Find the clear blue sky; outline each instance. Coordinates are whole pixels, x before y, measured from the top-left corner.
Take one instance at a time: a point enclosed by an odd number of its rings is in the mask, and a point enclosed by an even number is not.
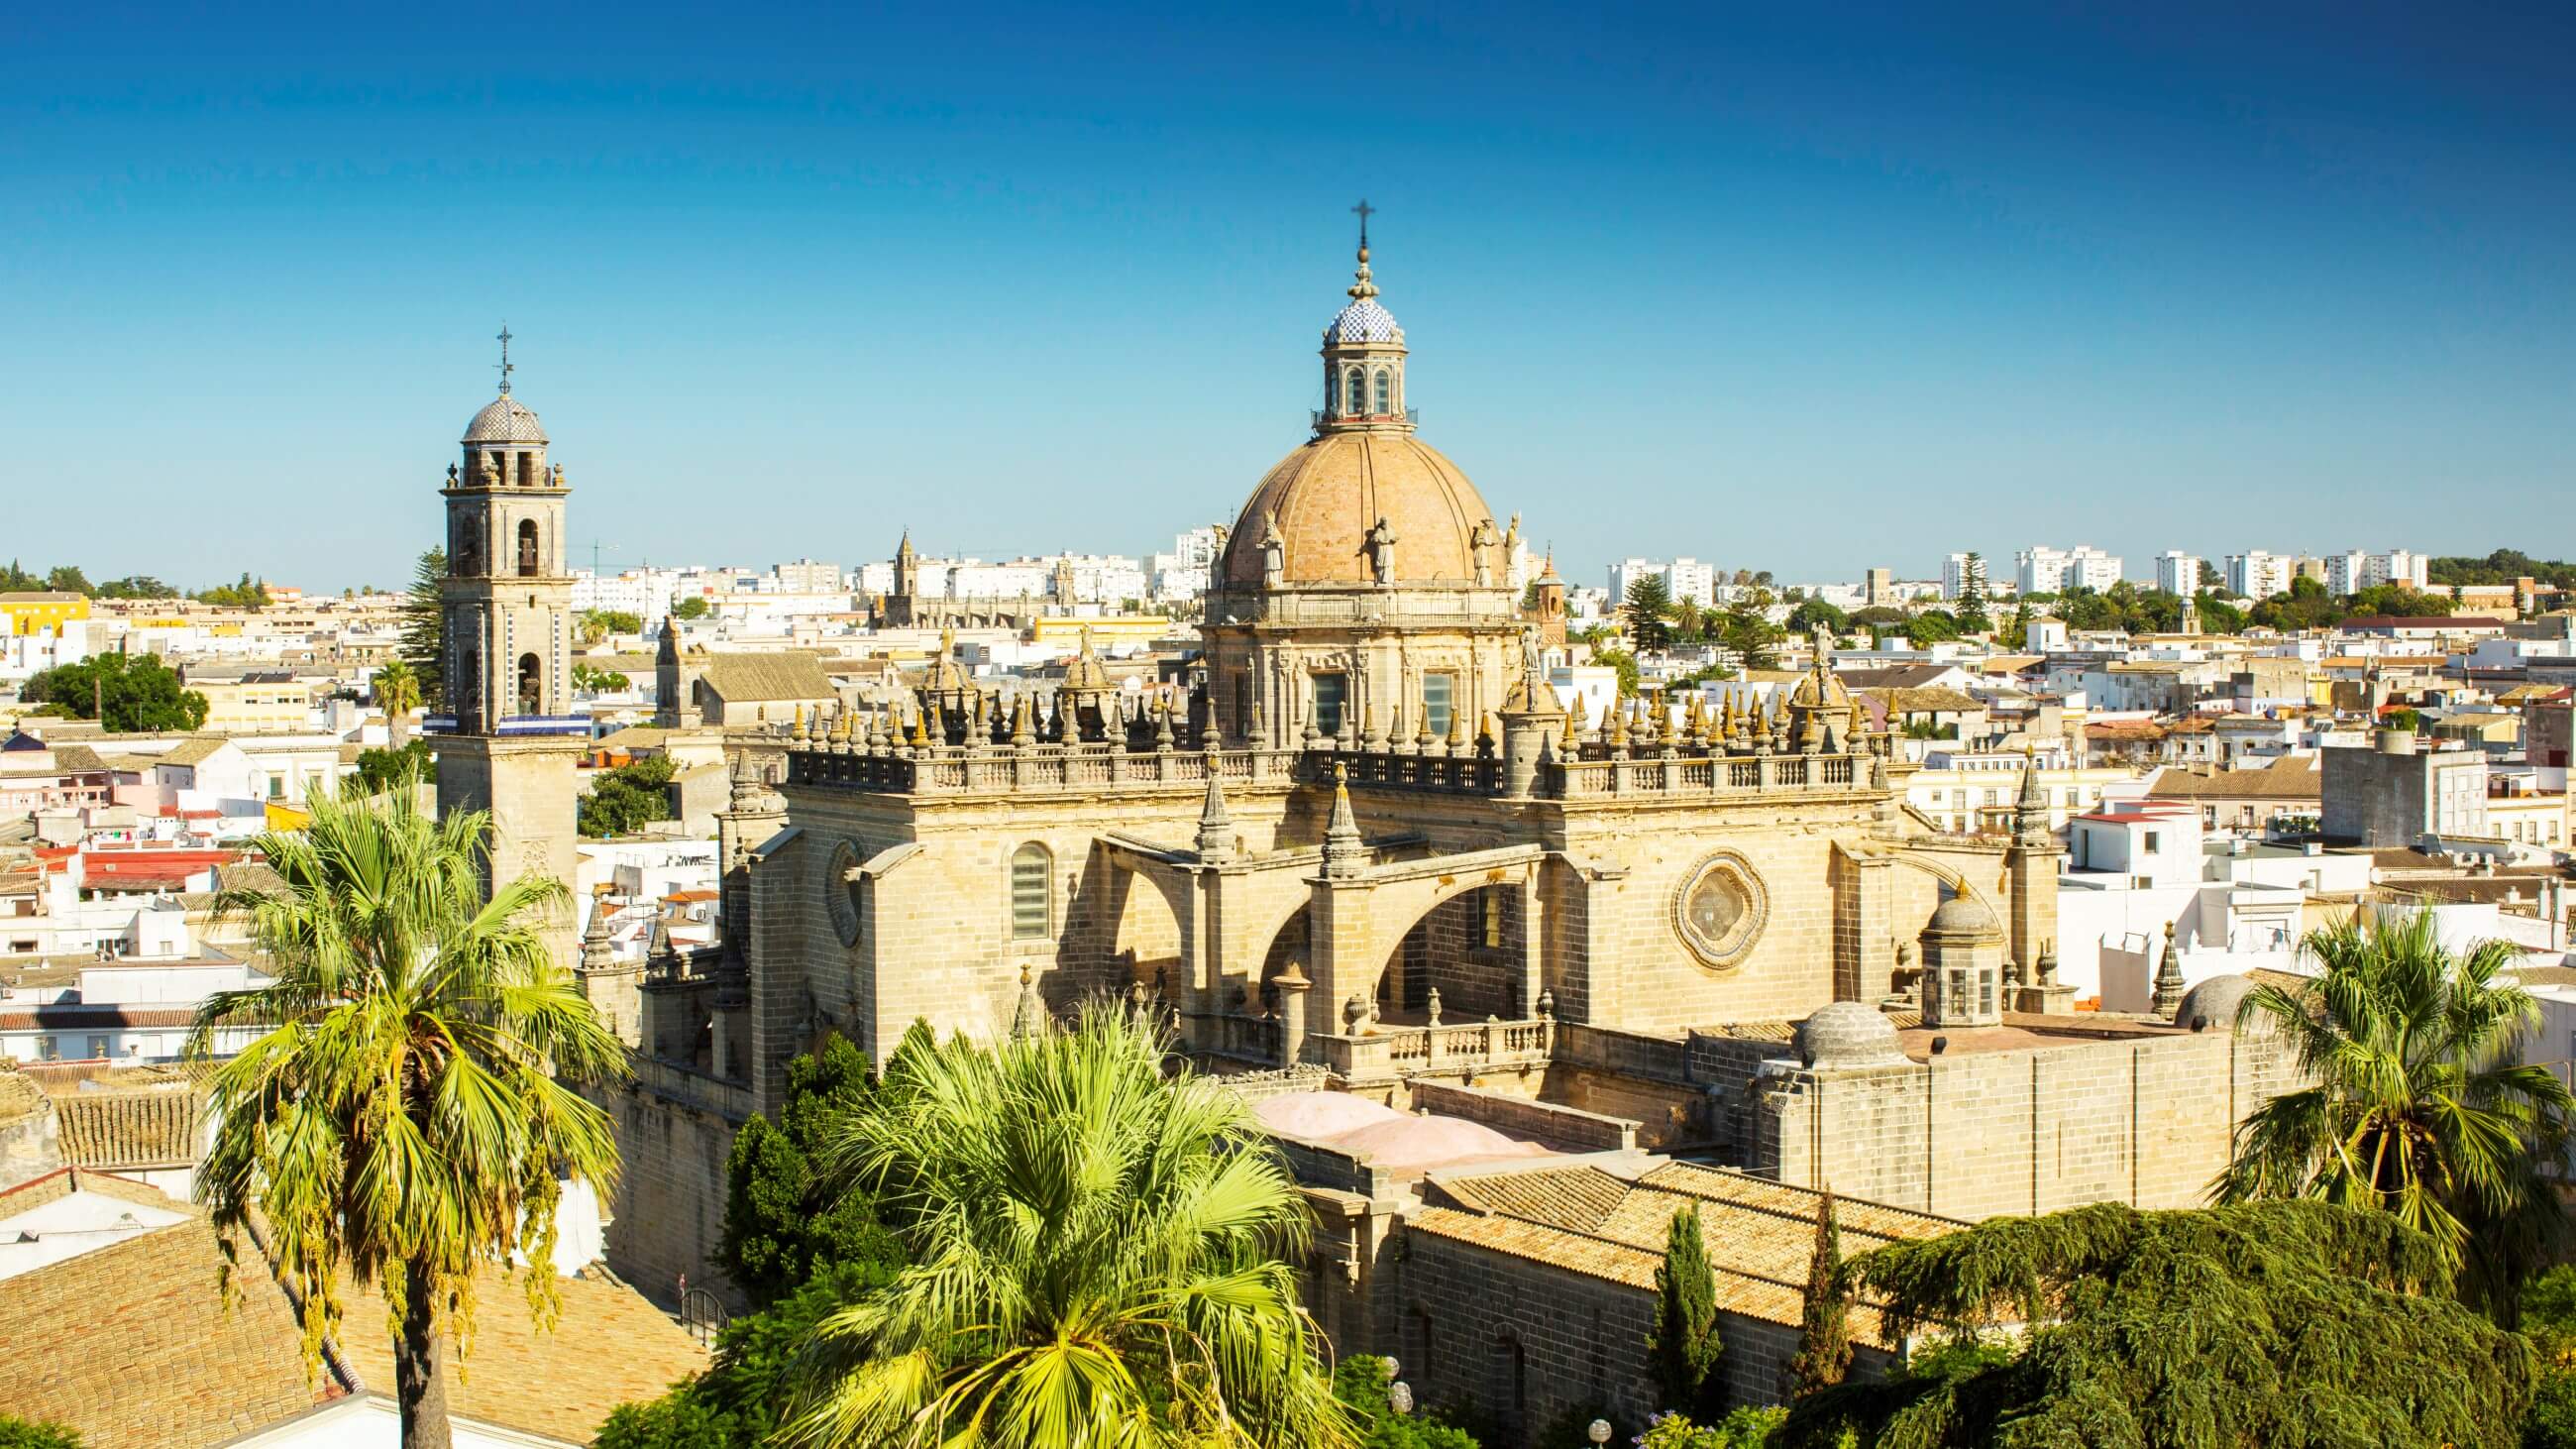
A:
[[[1317,333],[1347,285],[1353,200],[1369,198],[1383,299],[1407,327],[1425,433],[1582,580],[1629,551],[1829,579],[1881,562],[1920,577],[1948,550],[2087,541],[2128,553],[2136,577],[2157,549],[2389,547],[2575,554],[2576,9],[2410,5],[1569,7],[1561,11],[1446,5],[1116,8],[210,5],[13,6],[0,21],[0,555],[199,585],[244,569],[312,587],[394,582],[441,531],[434,488],[465,421],[494,391],[492,332],[512,327],[518,395],[541,412],[574,487],[575,539],[615,545],[605,562],[882,558],[904,524],[932,550],[1145,549],[1181,526],[1228,518],[1318,400]]]

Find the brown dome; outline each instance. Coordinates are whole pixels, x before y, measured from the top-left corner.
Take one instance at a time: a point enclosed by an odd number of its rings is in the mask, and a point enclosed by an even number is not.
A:
[[[1284,544],[1282,582],[1286,586],[1373,583],[1366,535],[1382,516],[1395,536],[1392,583],[1472,583],[1476,574],[1472,540],[1493,515],[1473,485],[1451,461],[1407,432],[1355,430],[1323,434],[1287,455],[1263,478],[1237,519],[1217,572],[1220,587],[1259,588],[1264,583],[1264,536],[1272,516]],[[1491,578],[1500,581],[1505,564],[1497,545],[1488,561]]]

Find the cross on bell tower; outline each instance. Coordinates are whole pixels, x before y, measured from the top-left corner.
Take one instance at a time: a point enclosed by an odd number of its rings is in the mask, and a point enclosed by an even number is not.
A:
[[[500,360],[497,366],[501,376],[499,392],[502,396],[508,396],[511,390],[509,375],[514,370],[508,356],[508,349],[512,336],[504,322],[502,330],[496,335],[501,347]]]
[[[1367,218],[1377,211],[1363,198],[1350,210],[1360,218],[1359,246],[1364,260],[1367,247]]]

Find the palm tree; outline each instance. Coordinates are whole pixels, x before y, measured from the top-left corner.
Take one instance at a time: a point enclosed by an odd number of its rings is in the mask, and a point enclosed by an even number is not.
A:
[[[209,1057],[220,1032],[252,1025],[269,1028],[210,1075],[208,1108],[217,1126],[196,1186],[230,1258],[239,1229],[261,1218],[277,1273],[300,1303],[309,1371],[340,1315],[341,1278],[379,1285],[390,1309],[404,1449],[449,1445],[439,1338],[469,1328],[474,1269],[525,1254],[530,1310],[547,1322],[556,1298],[551,1263],[562,1174],[612,1194],[618,1165],[609,1118],[573,1087],[623,1076],[622,1050],[565,971],[550,959],[536,919],[565,900],[560,882],[522,877],[484,898],[492,822],[478,811],[428,818],[405,781],[375,804],[349,793],[317,796],[303,832],[262,834],[255,844],[287,885],[278,895],[226,891],[217,901],[218,916],[244,920],[269,961],[272,984],[212,995],[199,1009],[188,1046],[192,1057]]]
[[[419,678],[404,659],[394,658],[379,666],[370,683],[374,702],[386,714],[391,748],[400,752],[407,743],[411,722],[411,712],[422,704]]]
[[[2239,1023],[2264,1026],[2288,1036],[2309,1086],[2274,1097],[2239,1125],[2234,1162],[2213,1182],[2213,1196],[2224,1203],[2299,1196],[2383,1208],[2434,1239],[2467,1300],[2509,1319],[2518,1278],[2564,1238],[2568,1222],[2548,1179],[2566,1162],[2576,1098],[2548,1068],[2521,1060],[2521,1038],[2542,1019],[2538,1004],[2523,987],[2499,976],[2516,952],[2508,942],[2488,941],[2457,955],[2441,946],[2430,910],[2368,924],[2355,919],[2311,933],[2302,945],[2324,965],[2324,975],[2296,987],[2258,985],[2240,1007]]]
[[[913,1261],[894,1281],[825,1319],[799,1366],[800,1391],[781,1440],[797,1445],[967,1449],[1081,1449],[1085,1446],[1350,1446],[1355,1436],[1320,1364],[1321,1336],[1298,1301],[1292,1267],[1310,1223],[1295,1187],[1239,1097],[1201,1076],[1164,1077],[1166,1041],[1150,1026],[1095,1003],[1069,1031],[1044,1027],[990,1048],[916,1033],[895,1053],[878,1092],[848,1120],[825,1155],[826,1171],[869,1189],[908,1241]]]

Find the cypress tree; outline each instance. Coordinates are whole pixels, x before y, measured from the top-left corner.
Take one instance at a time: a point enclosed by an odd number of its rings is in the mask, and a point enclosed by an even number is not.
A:
[[[1792,1399],[1842,1382],[1853,1356],[1848,1323],[1848,1302],[1838,1281],[1841,1261],[1833,1195],[1828,1188],[1819,1205],[1816,1239],[1803,1301],[1800,1346],[1789,1365],[1790,1393]]]
[[[1649,1346],[1665,1408],[1698,1418],[1713,1418],[1723,1409],[1724,1392],[1716,1371],[1723,1346],[1717,1329],[1714,1276],[1703,1245],[1700,1220],[1695,1210],[1677,1208],[1670,1227],[1665,1265],[1657,1271],[1658,1303]]]

